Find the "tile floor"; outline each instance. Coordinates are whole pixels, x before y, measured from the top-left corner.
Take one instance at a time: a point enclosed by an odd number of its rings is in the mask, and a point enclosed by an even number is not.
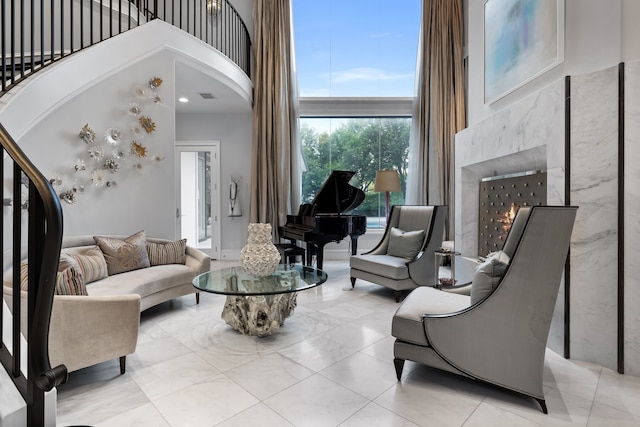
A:
[[[588,363],[564,359],[548,350],[545,365],[545,394],[550,414],[542,414],[535,400],[409,362],[405,366],[403,382],[396,381],[392,360],[391,318],[397,306],[390,291],[360,280],[351,291],[347,264],[338,262],[326,262],[329,281],[319,287],[299,293],[297,309],[276,335],[263,338],[239,335],[219,318],[225,297],[211,294],[201,295],[201,304],[195,305],[195,296],[183,297],[148,310],[142,314],[137,351],[127,359],[127,374],[120,376],[117,359],[72,373],[68,382],[58,390],[58,425],[127,426],[367,426],[640,426],[640,378],[628,376]],[[214,262],[215,269],[223,263]]]

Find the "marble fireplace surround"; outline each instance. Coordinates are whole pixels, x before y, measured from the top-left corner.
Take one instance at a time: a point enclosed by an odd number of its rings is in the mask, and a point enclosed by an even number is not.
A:
[[[552,205],[572,204],[579,207],[572,236],[567,287],[562,282],[554,313],[547,347],[560,354],[640,377],[640,268],[633,255],[640,252],[640,120],[640,62],[635,61],[588,74],[563,78],[458,133],[455,138],[455,213],[454,228],[455,249],[470,257],[477,256],[479,185],[481,178],[533,170],[547,170],[547,204]],[[565,306],[568,321],[565,326]]]
[[[455,249],[468,256],[478,256],[479,186],[482,178],[536,170],[547,170],[547,204],[563,205],[565,184],[564,167],[565,140],[564,99],[565,87],[564,80],[560,80],[531,96],[458,133],[455,138],[455,232]],[[564,339],[564,316],[563,297],[558,297],[548,347],[563,355]],[[561,294],[565,295],[562,287]]]

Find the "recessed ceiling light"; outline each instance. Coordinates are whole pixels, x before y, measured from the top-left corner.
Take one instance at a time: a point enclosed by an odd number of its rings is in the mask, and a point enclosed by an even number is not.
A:
[[[178,102],[185,103],[189,102],[189,99],[185,97],[181,97],[177,100],[180,101]]]

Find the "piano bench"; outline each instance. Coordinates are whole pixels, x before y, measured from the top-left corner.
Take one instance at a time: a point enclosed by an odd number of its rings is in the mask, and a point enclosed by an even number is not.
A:
[[[275,245],[280,253],[281,257],[281,263],[285,263],[285,261],[290,264],[294,264],[299,256],[301,257],[301,261],[304,266],[305,262],[305,249],[294,244],[290,243],[276,243]]]

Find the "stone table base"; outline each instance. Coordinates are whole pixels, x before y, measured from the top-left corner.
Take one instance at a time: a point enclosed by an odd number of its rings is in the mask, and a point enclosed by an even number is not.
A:
[[[270,335],[278,331],[284,320],[292,314],[297,304],[297,292],[280,294],[260,296],[236,296],[228,295],[221,316],[223,320],[232,327],[243,334],[248,335],[265,336]]]

